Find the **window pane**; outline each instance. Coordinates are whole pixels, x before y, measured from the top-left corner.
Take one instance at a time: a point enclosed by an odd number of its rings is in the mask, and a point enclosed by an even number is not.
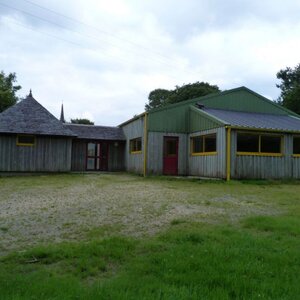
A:
[[[88,143],[88,156],[95,156],[95,144],[93,143]]]
[[[294,137],[293,140],[293,154],[300,154],[300,137]]]
[[[195,137],[193,138],[192,139],[192,153],[198,153],[203,152],[203,138],[201,137]]]
[[[134,152],[141,151],[142,149],[142,142],[141,138],[138,138],[130,140],[130,152]]]
[[[19,136],[18,137],[18,143],[23,144],[34,144],[34,136],[31,136],[21,135]]]
[[[213,135],[206,136],[204,137],[205,141],[205,147],[204,152],[215,152],[216,150],[216,136],[215,134]]]
[[[167,140],[166,143],[166,155],[169,156],[176,155],[177,153],[177,140]]]
[[[261,152],[264,153],[281,153],[281,137],[279,136],[273,136],[261,135]]]
[[[240,152],[259,152],[259,135],[250,134],[238,133],[237,136],[237,151]]]
[[[88,158],[87,161],[87,169],[92,170],[96,169],[95,168],[95,159],[93,158]]]
[[[137,150],[135,151],[141,151],[142,147],[141,146],[141,138],[140,138],[136,140],[136,148]]]

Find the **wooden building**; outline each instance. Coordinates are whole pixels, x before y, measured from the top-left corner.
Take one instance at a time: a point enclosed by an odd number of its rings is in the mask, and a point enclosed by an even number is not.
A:
[[[292,112],[256,93],[244,87],[239,88],[194,99],[152,110],[120,125],[124,132],[126,139],[126,170],[146,174],[187,175],[228,179],[257,178],[300,178],[300,116]]]
[[[9,108],[0,114],[0,172],[59,172],[80,171],[119,171],[125,169],[124,162],[124,157],[125,139],[122,130],[117,127],[110,127],[67,124],[63,122],[63,109],[60,121],[56,118],[34,99],[30,91],[29,96],[24,100]]]
[[[259,179],[272,178],[276,179],[287,178],[300,178],[300,116],[282,107],[245,87],[235,89],[210,95],[151,110],[123,123],[117,127],[65,124],[62,110],[61,122],[53,116],[30,95],[24,100],[0,114],[0,172],[57,172],[80,171],[120,171],[124,170],[145,175],[184,175],[229,179],[255,178]]]

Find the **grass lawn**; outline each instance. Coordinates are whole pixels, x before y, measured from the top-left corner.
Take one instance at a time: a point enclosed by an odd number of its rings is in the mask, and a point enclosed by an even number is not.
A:
[[[296,299],[300,299],[300,182],[233,181],[228,183],[220,181],[210,182],[156,177],[146,179],[125,174],[112,175],[62,175],[0,178],[0,299]]]

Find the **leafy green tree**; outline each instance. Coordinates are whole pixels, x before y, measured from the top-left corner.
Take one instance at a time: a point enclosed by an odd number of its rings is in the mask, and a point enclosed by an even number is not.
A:
[[[151,91],[148,97],[149,103],[145,105],[145,110],[148,111],[153,108],[155,108],[163,106],[167,104],[168,104],[168,100],[172,92],[168,90],[164,89],[156,89],[152,91]]]
[[[14,73],[9,73],[7,76],[2,70],[0,73],[0,113],[9,107],[15,104],[16,104],[19,99],[16,95],[16,92],[21,89],[21,86],[13,84],[17,81],[16,78],[16,74]]]
[[[92,125],[94,125],[94,122],[90,121],[89,119],[81,118],[77,118],[75,119],[71,119],[71,123],[76,124]]]
[[[299,114],[300,114],[300,64],[299,64],[293,69],[289,67],[285,69],[280,70],[277,74],[277,78],[281,80],[280,84],[275,85],[282,90],[279,98],[278,103],[291,110]]]
[[[148,111],[154,108],[161,107],[165,105],[180,102],[199,97],[214,93],[221,92],[217,85],[211,85],[205,82],[194,82],[196,83],[185,84],[181,86],[176,86],[174,90],[157,89],[150,92],[148,98],[149,102],[145,106],[145,110]]]

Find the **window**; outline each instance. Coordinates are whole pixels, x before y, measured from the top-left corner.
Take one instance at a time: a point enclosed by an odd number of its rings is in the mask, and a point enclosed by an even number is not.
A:
[[[216,134],[212,134],[208,135],[205,135],[193,137],[191,139],[191,154],[194,155],[216,154]]]
[[[293,154],[295,155],[299,155],[300,157],[300,136],[294,136],[293,139]]]
[[[142,139],[140,138],[137,138],[130,140],[130,153],[134,154],[141,153],[142,149]]]
[[[241,155],[269,155],[271,156],[282,155],[282,150],[281,152],[282,144],[282,136],[278,135],[263,134],[251,133],[247,133],[243,132],[237,134],[237,153]]]
[[[16,141],[17,146],[33,146],[35,143],[35,136],[31,135],[18,135],[17,138],[17,143]]]

